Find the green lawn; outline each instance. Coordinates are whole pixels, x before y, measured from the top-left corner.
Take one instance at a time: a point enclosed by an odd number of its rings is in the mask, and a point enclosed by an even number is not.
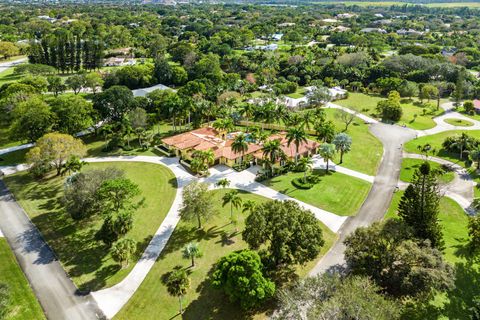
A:
[[[445,293],[438,294],[435,298],[429,305],[420,307],[416,313],[418,316],[412,319],[426,319],[430,320],[439,319],[469,319],[470,314],[468,310],[472,305],[472,300],[473,296],[480,295],[480,266],[478,259],[473,261],[467,245],[468,241],[468,235],[467,228],[468,218],[466,214],[463,210],[456,202],[449,198],[443,197],[440,202],[440,210],[439,219],[443,229],[445,245],[444,255],[447,261],[456,267],[455,276],[455,288]],[[396,217],[396,211],[403,191],[399,191],[394,195],[391,206],[386,214],[386,218],[391,218]]]
[[[368,125],[363,122],[360,118],[356,118],[352,124],[349,127],[346,133],[352,137],[352,147],[350,152],[344,155],[342,166],[370,175],[375,175],[383,154],[383,147],[380,141],[370,133]],[[333,121],[336,127],[337,131],[342,132],[346,126],[335,116],[337,112],[343,112],[335,109],[325,109],[327,119]],[[335,163],[339,162],[340,157],[337,155]]]
[[[215,289],[210,285],[209,278],[214,263],[223,256],[235,250],[246,248],[246,244],[242,239],[240,232],[244,229],[245,214],[238,210],[233,211],[238,224],[234,225],[230,223],[228,207],[221,208],[222,197],[229,189],[212,191],[212,200],[219,213],[206,223],[202,231],[197,230],[195,222],[180,221],[162,253],[152,269],[134,295],[115,318],[132,320],[137,319],[172,319],[178,316],[178,299],[169,296],[162,280],[170,271],[177,267],[187,269],[190,274],[191,284],[183,303],[187,307],[182,319],[227,319],[231,320],[242,319],[264,319],[266,310],[260,311],[256,314],[245,314],[238,305],[230,302],[220,291]],[[181,249],[190,242],[198,242],[203,253],[202,257],[197,259],[195,268],[189,268],[190,261],[182,258]],[[317,259],[298,269],[297,274],[303,277],[327,251],[335,240],[335,235],[322,225],[323,233],[326,243]],[[253,200],[260,203],[269,200],[258,195],[242,192],[240,194],[242,200]]]
[[[440,2],[438,3],[429,3],[423,4],[427,7],[449,8],[458,8],[462,7],[475,8],[480,8],[480,3],[478,2]]]
[[[432,128],[436,125],[432,118],[443,113],[443,109],[436,110],[434,107],[433,111],[426,107],[424,115],[424,109],[419,102],[418,99],[408,100],[410,99],[402,99],[401,104],[403,111],[403,115],[398,124],[407,126],[413,129],[424,130]],[[340,100],[333,102],[339,105],[355,110],[373,117],[377,117],[375,110],[379,101],[386,99],[387,98],[376,95],[371,95],[360,93],[350,92],[347,99]],[[436,104],[433,100],[430,104]]]
[[[20,80],[22,77],[22,75],[15,75],[13,74],[14,68],[9,68],[1,72],[0,73],[0,86],[4,84]]]
[[[411,182],[413,178],[414,173],[420,166],[425,160],[409,158],[404,158],[402,161],[402,165],[400,175],[400,180],[407,182]],[[442,169],[442,165],[436,162],[428,161],[430,165],[433,170],[437,170],[444,173],[438,176],[439,182],[445,184],[451,182],[455,178],[454,172],[446,172]]]
[[[434,135],[426,136],[414,139],[405,144],[404,147],[405,151],[412,153],[420,153],[417,148],[418,146],[422,146],[426,144],[430,144],[436,151],[434,155],[456,163],[460,165],[465,166],[465,162],[459,159],[459,154],[453,154],[443,149],[442,146],[443,141],[450,136],[459,135],[464,131],[458,130],[453,130],[439,133]],[[467,135],[480,139],[480,130],[466,131]],[[463,160],[467,160],[467,156],[465,154]]]
[[[473,126],[473,122],[461,119],[454,118],[450,118],[448,119],[444,119],[444,123],[445,122],[449,124],[456,126],[468,127]]]
[[[301,98],[305,95],[305,88],[303,87],[298,87],[296,91],[293,93],[287,94],[288,97],[296,99]]]
[[[54,177],[41,181],[33,180],[28,173],[24,172],[5,177],[6,183],[35,225],[39,228],[46,240],[56,253],[65,269],[78,287],[83,290],[96,290],[114,285],[122,280],[133,267],[135,263],[131,263],[129,268],[121,269],[111,258],[106,247],[94,238],[102,223],[101,217],[95,217],[85,221],[75,221],[65,212],[61,203],[63,178]],[[138,255],[142,253],[152,236],[156,231],[170,208],[176,193],[174,175],[169,169],[163,166],[154,164],[134,162],[101,163],[88,164],[84,170],[113,166],[124,170],[127,177],[139,185],[146,203],[134,213],[134,226],[127,236],[138,242]]]
[[[28,281],[22,271],[18,263],[5,238],[0,238],[0,283],[4,283],[8,285],[10,296],[10,303],[11,309],[5,320],[45,319],[42,309],[29,285]]]
[[[320,175],[320,181],[309,190],[298,189],[291,183],[293,179],[304,176],[302,172],[296,173],[292,172],[272,178],[264,182],[264,184],[282,193],[299,200],[338,215],[346,216],[355,215],[365,200],[371,187],[371,184],[363,180],[336,172],[329,172],[327,175],[324,170],[315,170],[313,174]]]

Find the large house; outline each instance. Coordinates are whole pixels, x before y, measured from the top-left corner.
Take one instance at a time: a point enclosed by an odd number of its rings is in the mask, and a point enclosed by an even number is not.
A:
[[[214,154],[214,164],[223,164],[231,167],[238,163],[245,161],[242,157],[255,161],[263,159],[263,144],[255,142],[252,138],[245,153],[237,153],[231,148],[236,135],[241,134],[240,132],[236,132],[230,133],[219,131],[211,127],[203,127],[198,129],[162,139],[162,143],[161,148],[185,160],[191,160],[193,152],[211,150]],[[294,160],[296,153],[296,147],[294,143],[289,144],[284,132],[269,136],[268,140],[275,140],[277,139],[281,141],[281,148],[287,159]],[[315,154],[319,145],[317,142],[310,140],[299,145],[299,156],[309,156]]]

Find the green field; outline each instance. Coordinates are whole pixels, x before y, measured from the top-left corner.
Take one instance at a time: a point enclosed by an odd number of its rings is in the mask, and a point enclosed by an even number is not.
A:
[[[22,271],[5,238],[0,238],[0,283],[4,283],[8,285],[10,296],[10,310],[5,319],[10,320],[45,319],[42,309],[29,285],[28,281]]]
[[[83,290],[96,290],[114,285],[122,280],[133,267],[135,263],[130,263],[129,268],[121,269],[112,259],[105,245],[94,238],[102,223],[101,217],[95,217],[85,221],[75,221],[65,212],[61,203],[63,178],[55,177],[49,178],[42,181],[33,180],[28,173],[22,172],[5,178],[6,183],[18,201],[41,232],[49,245],[53,248],[66,271],[78,287]],[[176,192],[175,187],[176,181],[172,172],[164,166],[148,163],[130,162],[102,163],[88,164],[84,170],[103,168],[111,166],[124,170],[127,177],[139,185],[142,192],[141,197],[145,197],[145,204],[134,213],[134,228],[126,235],[138,242],[137,258],[142,253],[163,220],[171,206]]]
[[[383,147],[380,141],[370,133],[368,125],[363,122],[364,121],[357,117],[349,127],[346,133],[352,137],[352,147],[350,152],[344,155],[342,166],[370,175],[375,175],[383,154]],[[328,120],[332,120],[334,123],[338,132],[342,132],[344,130],[345,124],[336,117],[336,113],[341,111],[333,109],[325,109]],[[334,162],[338,163],[340,158],[338,154]]]
[[[320,176],[320,181],[309,190],[298,189],[292,185],[292,180],[296,178],[303,177],[303,172],[296,173],[292,172],[272,178],[264,182],[264,184],[282,193],[299,200],[330,212],[344,216],[355,215],[365,200],[371,187],[371,184],[363,180],[336,172],[329,172],[328,174],[323,170],[314,170],[313,174]]]
[[[403,114],[401,118],[397,123],[417,130],[426,130],[435,127],[436,125],[432,118],[440,115],[443,113],[443,109],[435,110],[437,109],[424,108],[417,99],[410,100],[408,99],[401,99],[401,105],[403,110]],[[334,103],[357,111],[373,117],[377,116],[375,111],[378,102],[386,98],[376,95],[369,95],[361,93],[350,92],[348,98],[346,99],[335,101]],[[435,104],[435,101],[431,101],[431,104]]]
[[[425,160],[409,158],[403,158],[400,175],[400,180],[407,182],[411,182],[413,178],[414,173],[420,166]],[[439,175],[438,178],[439,182],[444,184],[453,181],[454,177],[455,177],[454,172],[445,172],[440,164],[432,161],[428,161],[430,165],[432,170],[440,171],[445,173]]]
[[[445,122],[452,125],[457,126],[468,127],[473,126],[473,122],[461,119],[453,118],[448,118],[450,119],[445,119],[444,122]]]
[[[461,7],[476,8],[480,8],[480,3],[478,2],[447,2],[443,3],[428,3],[423,6],[425,6],[429,7],[444,8],[457,8]]]
[[[323,4],[328,5],[337,4],[335,5],[341,4],[347,6],[352,6],[369,7],[373,6],[374,7],[385,7],[394,5],[398,5],[409,4],[407,3],[398,2],[392,1],[343,1],[336,2],[338,1],[318,1],[312,3],[317,4]]]
[[[233,210],[237,225],[232,225],[229,218],[229,207],[221,208],[221,198],[229,189],[212,191],[212,200],[218,212],[201,230],[197,229],[196,222],[180,221],[162,253],[152,269],[134,295],[115,318],[132,320],[137,319],[173,319],[178,316],[178,299],[169,296],[162,281],[165,276],[176,267],[185,268],[190,272],[191,286],[184,300],[186,307],[183,319],[210,319],[217,320],[264,319],[266,310],[261,310],[254,314],[245,314],[238,305],[230,302],[220,291],[213,288],[210,283],[209,278],[214,263],[223,256],[235,250],[246,248],[246,243],[242,240],[241,232],[244,228],[244,220],[247,213],[241,213],[241,210]],[[297,269],[297,274],[301,277],[305,276],[308,272],[326,252],[334,242],[335,235],[322,225],[324,239],[326,243],[317,259]],[[190,268],[190,260],[182,258],[181,249],[191,241],[198,242],[203,253],[202,257],[197,259],[195,268]],[[269,200],[260,196],[240,191],[241,200],[253,200],[259,203]]]

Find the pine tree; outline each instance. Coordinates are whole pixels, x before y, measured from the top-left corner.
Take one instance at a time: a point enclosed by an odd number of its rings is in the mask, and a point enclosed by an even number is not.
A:
[[[74,70],[78,72],[79,71],[81,67],[82,57],[82,42],[80,36],[77,35],[76,37],[75,54],[75,63]]]
[[[415,172],[412,184],[407,187],[400,201],[398,209],[398,213],[401,219],[412,228],[415,235],[418,239],[430,240],[432,246],[441,250],[444,245],[442,231],[438,219],[440,195],[436,178],[433,172],[431,172],[430,165],[426,162],[421,165],[420,169]]]

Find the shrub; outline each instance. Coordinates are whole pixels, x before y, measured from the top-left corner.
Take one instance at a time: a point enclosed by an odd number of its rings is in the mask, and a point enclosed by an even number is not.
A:
[[[306,189],[304,190],[311,189],[314,185],[314,184],[309,182],[307,178],[307,181],[304,181],[302,177],[300,177],[292,180],[292,185],[299,189]]]

